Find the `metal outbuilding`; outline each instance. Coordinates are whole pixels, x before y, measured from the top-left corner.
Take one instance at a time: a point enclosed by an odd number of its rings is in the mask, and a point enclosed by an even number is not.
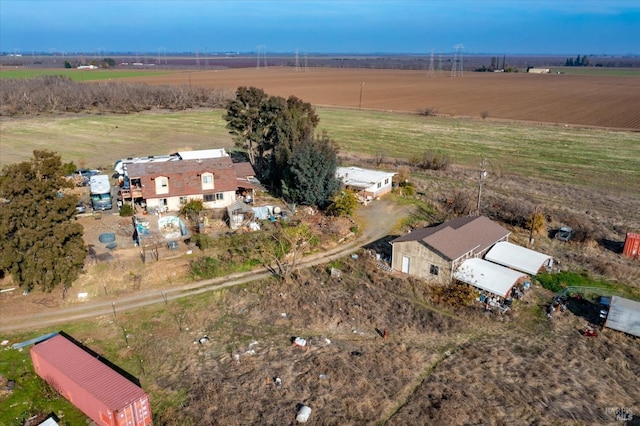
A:
[[[132,381],[128,374],[82,345],[63,332],[32,347],[30,351],[35,371],[38,375],[95,422],[99,425],[112,426],[144,426],[152,424],[149,397],[140,386]]]
[[[640,258],[640,234],[634,233],[627,233],[626,235],[625,242],[623,250],[623,255],[630,257],[636,258]]]
[[[472,258],[464,261],[454,274],[454,278],[460,281],[502,297],[506,297],[510,294],[511,290],[521,278],[525,278],[526,274],[477,258]]]
[[[507,242],[498,242],[489,250],[485,256],[486,260],[532,275],[536,275],[543,268],[550,268],[553,264],[553,258],[546,254]]]
[[[604,326],[612,329],[636,336],[640,338],[640,302],[635,301],[617,296],[612,296],[611,299],[608,314]]]

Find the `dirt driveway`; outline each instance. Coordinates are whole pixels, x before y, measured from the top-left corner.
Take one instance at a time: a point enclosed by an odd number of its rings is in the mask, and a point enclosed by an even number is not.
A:
[[[119,312],[173,299],[262,279],[270,276],[268,272],[251,272],[213,279],[167,286],[167,280],[159,279],[166,274],[158,274],[159,280],[155,283],[146,282],[143,290],[132,290],[125,293],[98,295],[87,301],[71,303],[63,299],[62,290],[58,288],[51,293],[34,292],[25,297],[18,290],[0,295],[0,331],[6,332],[46,327],[65,322],[90,318],[112,313],[114,309]],[[310,256],[303,261],[300,267],[308,267],[326,262],[346,255],[357,249],[382,239],[389,234],[400,220],[410,214],[412,207],[400,206],[388,200],[380,200],[361,207],[357,212],[356,219],[362,226],[362,231],[357,239],[348,241],[330,250]],[[124,259],[139,259],[140,250],[131,244],[129,232],[124,222],[130,223],[131,219],[105,215],[98,219],[88,215],[79,219],[85,227],[87,244],[93,244],[98,261],[104,260],[100,269],[116,270],[127,264]],[[99,234],[111,232],[115,234],[118,247],[110,251],[104,244],[97,243]],[[163,266],[163,262],[167,262],[165,268],[176,268],[175,264],[166,259],[148,266],[157,268]],[[174,255],[181,256],[182,250]],[[115,271],[122,274],[128,271]]]

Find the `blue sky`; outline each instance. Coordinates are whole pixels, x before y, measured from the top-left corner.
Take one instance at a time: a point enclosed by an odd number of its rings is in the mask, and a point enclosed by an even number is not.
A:
[[[269,53],[333,53],[407,53],[452,52],[454,45],[463,44],[465,53],[526,54],[640,54],[640,0],[581,0],[577,1],[549,0],[440,1],[414,0],[367,1],[363,0],[283,1],[254,1],[84,0],[58,1],[0,0],[0,50],[7,53],[124,51],[137,52],[255,52],[260,45]]]

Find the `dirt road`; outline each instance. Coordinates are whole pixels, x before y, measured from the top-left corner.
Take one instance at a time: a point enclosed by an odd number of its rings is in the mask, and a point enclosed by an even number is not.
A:
[[[194,282],[169,288],[154,288],[120,296],[104,296],[89,302],[60,307],[56,305],[51,307],[43,306],[39,312],[26,315],[8,315],[0,312],[0,332],[10,332],[45,327],[67,322],[87,319],[126,311],[179,298],[192,296],[206,292],[268,278],[271,274],[265,270],[259,270],[246,273],[240,273],[224,277]],[[357,213],[357,220],[361,223],[363,228],[358,238],[346,244],[324,252],[314,254],[303,260],[300,267],[306,268],[345,256],[357,249],[387,236],[401,219],[410,214],[412,208],[397,205],[389,201],[381,200],[360,208]]]

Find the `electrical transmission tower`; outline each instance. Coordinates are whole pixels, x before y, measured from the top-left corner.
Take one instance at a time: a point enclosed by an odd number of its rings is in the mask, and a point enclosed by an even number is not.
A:
[[[444,72],[443,69],[443,58],[442,54],[440,54],[438,60],[438,76],[442,76]]]
[[[299,72],[301,71],[299,61],[298,49],[296,49],[295,52],[295,72]]]
[[[434,67],[434,53],[433,49],[432,49],[430,57],[429,70],[428,68],[427,78],[434,78],[436,77]]]
[[[261,68],[261,61],[263,64],[264,68],[267,68],[266,49],[266,45],[258,45],[257,48],[257,68]]]
[[[454,58],[452,64],[452,71],[451,76],[456,77],[458,76],[461,77],[463,76],[463,58],[462,54],[463,44],[456,44],[454,47]]]
[[[308,61],[307,52],[305,52],[304,55],[304,72],[308,72]]]

